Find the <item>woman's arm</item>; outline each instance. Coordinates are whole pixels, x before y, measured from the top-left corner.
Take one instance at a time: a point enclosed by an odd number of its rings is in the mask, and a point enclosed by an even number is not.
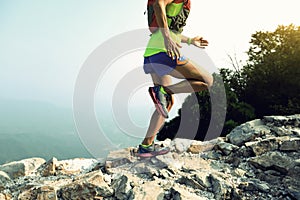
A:
[[[181,34],[181,41],[182,43],[186,43],[191,44],[191,38],[190,38],[186,36]]]
[[[154,10],[158,26],[159,26],[160,31],[161,31],[164,38],[165,47],[169,56],[173,58],[174,56],[176,57],[180,57],[180,53],[178,48],[181,48],[181,46],[175,42],[174,42],[170,36],[170,32],[168,26],[166,12],[166,6],[174,1],[175,0],[156,0],[156,1],[153,5]]]
[[[203,37],[197,36],[193,38],[190,38],[186,36],[182,35],[181,36],[181,42],[183,43],[187,43],[188,45],[192,44],[197,47],[201,48],[205,48],[205,46],[208,46],[208,41],[203,39]]]

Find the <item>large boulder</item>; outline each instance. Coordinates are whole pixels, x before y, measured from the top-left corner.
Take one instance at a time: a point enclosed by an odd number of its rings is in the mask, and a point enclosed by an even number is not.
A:
[[[6,172],[0,171],[0,191],[4,189],[6,183],[10,180],[11,180],[9,176]]]
[[[243,124],[233,129],[226,137],[227,140],[231,143],[235,145],[240,146],[244,144],[246,142],[248,142],[255,139],[257,137],[270,133],[270,131],[271,131],[269,127],[265,125],[263,121],[259,119],[257,119]]]
[[[57,197],[56,190],[54,187],[50,186],[36,186],[38,187],[34,187],[28,190],[26,190],[19,194],[18,199],[19,200],[27,200],[31,199],[42,200],[57,200]]]
[[[78,199],[84,199],[88,200],[89,199],[93,199],[103,197],[108,197],[112,196],[114,191],[108,185],[104,180],[103,177],[103,173],[100,171],[94,171],[77,177],[77,179],[73,182],[64,186],[57,192],[59,197],[66,200],[71,199],[73,200]]]
[[[264,154],[263,155],[252,158],[249,161],[252,165],[260,169],[265,170],[269,170],[269,169],[278,171],[283,174],[287,174],[289,171],[289,170],[293,168],[295,164],[293,159],[287,156],[286,156],[279,152],[268,152]]]
[[[12,179],[23,176],[26,176],[31,174],[35,172],[35,170],[39,168],[44,162],[45,164],[45,159],[41,158],[28,158],[30,159],[26,159],[9,163],[5,164],[0,166],[0,171],[2,171],[4,172]]]

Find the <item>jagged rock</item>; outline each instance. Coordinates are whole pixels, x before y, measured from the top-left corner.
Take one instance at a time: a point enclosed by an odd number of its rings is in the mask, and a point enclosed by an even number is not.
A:
[[[296,115],[284,116],[265,116],[263,119],[265,123],[272,124],[272,125],[280,127],[280,126],[284,126],[288,125],[292,126],[299,127],[299,124],[300,114],[294,114]]]
[[[259,141],[246,142],[245,145],[246,147],[250,147],[253,152],[254,152],[256,156],[261,155],[266,152],[271,151],[277,150],[279,147],[278,141],[273,137],[274,138],[270,138]]]
[[[218,138],[212,141],[202,142],[184,139],[180,139],[161,141],[160,145],[166,146],[170,145],[171,152],[167,154],[145,159],[138,158],[131,153],[134,148],[129,148],[111,152],[104,162],[93,159],[77,159],[58,161],[54,158],[43,164],[35,167],[23,161],[15,162],[0,166],[1,170],[7,169],[0,172],[0,199],[51,199],[57,199],[61,200],[68,199],[103,199],[107,200],[126,199],[138,200],[143,199],[218,199],[231,199],[238,200],[258,198],[263,200],[272,199],[300,199],[300,153],[299,149],[300,143],[300,115],[291,116],[269,116],[261,120],[254,120],[238,127],[225,138]],[[24,173],[18,172],[25,168]]]
[[[258,180],[249,180],[248,182],[244,182],[240,183],[239,188],[243,189],[247,191],[258,191],[258,190],[262,192],[266,192],[265,193],[269,192],[270,188],[267,183],[264,183]]]
[[[258,119],[243,124],[233,129],[226,137],[227,140],[231,143],[235,145],[240,146],[244,144],[244,143],[254,139],[257,137],[270,133],[270,128],[264,125],[263,121]]]
[[[37,200],[57,200],[57,198],[56,189],[50,186],[43,186],[39,188],[37,196]]]
[[[287,129],[283,127],[276,127],[269,124],[269,127],[270,125],[272,130],[276,135],[277,136],[290,136],[294,133],[292,131]]]
[[[0,193],[0,200],[11,200],[12,199],[11,195],[7,194],[4,194]]]
[[[75,200],[76,199],[92,199],[102,197],[109,197],[113,195],[113,191],[103,179],[103,175],[101,171],[94,171],[96,172],[91,172],[78,177],[77,178],[74,182],[66,185],[61,188],[57,193],[59,194],[60,198],[68,200],[69,199]]]
[[[175,200],[207,200],[208,198],[195,195],[197,194],[192,193],[181,187],[176,185],[177,186],[172,187],[169,192],[170,193],[166,194],[164,198],[166,199]]]
[[[112,188],[115,192],[115,197],[118,199],[128,199],[133,195],[132,192],[131,182],[129,178],[125,175],[122,175],[122,176],[117,179],[116,179],[113,181],[111,186]]]
[[[142,159],[132,158],[126,162],[119,162],[123,160],[121,159],[111,159],[111,156],[109,162],[107,162],[106,169],[108,173],[120,173],[129,172],[135,174],[148,174],[150,177],[154,174],[158,174],[161,169],[168,168],[175,169],[173,170],[180,169],[183,165],[185,163],[178,158],[178,154],[171,152],[164,155],[160,155],[152,158]],[[110,167],[113,162],[116,167]]]
[[[178,154],[170,152],[164,155],[156,156],[155,158],[151,159],[152,163],[156,165],[155,166],[161,169],[166,167],[174,169],[179,169],[183,167],[184,162],[180,160]]]
[[[42,200],[57,200],[56,190],[54,187],[50,186],[36,186],[38,187],[34,187],[28,190],[23,191],[18,197],[18,200],[27,200],[31,199]]]
[[[4,171],[0,171],[0,191],[2,191],[3,190],[6,183],[10,180],[11,180],[7,173],[3,172]]]
[[[194,157],[183,157],[179,159],[185,164],[183,166],[184,168],[189,170],[192,171],[199,171],[209,169],[211,168],[210,163],[211,161],[203,159],[204,158],[198,157],[200,158]]]
[[[132,195],[130,198],[130,199],[135,200],[153,200],[151,199],[159,200],[163,200],[164,198],[164,190],[154,181],[149,181],[151,182],[147,182],[142,185],[138,187],[134,187],[132,190]]]
[[[300,180],[296,178],[293,178],[289,176],[286,176],[283,181],[284,186],[286,187],[287,191],[290,195],[291,196],[295,199],[300,199]]]
[[[22,176],[26,176],[33,172],[44,163],[45,163],[45,160],[41,158],[28,158],[30,159],[26,159],[9,163],[5,164],[0,166],[0,171],[2,171],[9,175],[10,178],[13,179]]]
[[[58,164],[58,160],[54,157],[53,157],[41,166],[40,166],[38,170],[42,176],[47,177],[47,176],[51,176],[55,175],[55,171],[56,171],[55,169]]]
[[[193,140],[180,138],[176,138],[171,142],[173,143],[171,143],[174,148],[170,150],[175,151],[178,153],[181,153],[187,151],[187,150],[193,142]]]
[[[244,157],[253,157],[251,156],[255,154],[254,153],[251,148],[244,146],[241,147],[236,151],[234,156],[239,158]]]
[[[294,128],[291,130],[293,134],[294,135],[299,138],[300,136],[300,128]]]
[[[199,189],[203,190],[205,188],[195,180],[195,175],[194,177],[192,176],[184,176],[180,177],[177,181],[179,183],[190,187],[195,189]]]
[[[296,138],[287,136],[285,137],[278,138],[280,146],[280,150],[283,151],[296,151],[300,150],[300,138]]]
[[[217,144],[223,141],[223,139],[221,138],[217,138],[209,141],[203,141],[205,142],[199,141],[193,141],[190,145],[186,150],[188,152],[190,152],[194,154],[198,154],[202,152],[204,152],[212,150],[215,146]]]
[[[108,155],[105,162],[105,168],[107,172],[110,172],[110,169],[118,167],[126,164],[131,163],[137,160],[137,159],[132,156],[132,148],[127,148],[125,149],[118,150],[114,151],[111,151]]]
[[[216,174],[211,174],[210,177],[209,176],[212,186],[212,191],[213,191],[215,195],[215,199],[231,199],[231,195],[233,187],[227,180]]]
[[[233,172],[236,176],[241,177],[242,177],[248,172],[244,170],[239,168],[236,168]]]
[[[95,159],[77,158],[74,159],[58,161],[55,164],[55,169],[56,175],[66,175],[73,174],[71,175],[79,174],[83,172],[90,172],[98,163],[99,162]]]
[[[195,181],[196,181],[202,186],[205,188],[211,188],[211,183],[209,179],[210,173],[211,172],[207,171],[201,170],[203,171],[196,171],[193,177]]]
[[[233,151],[237,150],[239,147],[235,145],[225,142],[220,142],[216,144],[216,147],[219,151],[220,149],[222,153],[226,155],[228,155]]]
[[[263,170],[271,169],[276,170],[284,174],[287,174],[290,169],[294,166],[294,163],[292,159],[288,157],[284,156],[279,152],[268,152],[260,156],[253,158],[252,158],[249,160],[252,165]]]
[[[293,167],[289,169],[288,174],[289,176],[294,178],[295,179],[300,181],[300,166],[293,166]]]

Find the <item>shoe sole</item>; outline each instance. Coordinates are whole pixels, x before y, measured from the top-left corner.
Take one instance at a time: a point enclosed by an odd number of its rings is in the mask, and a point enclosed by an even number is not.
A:
[[[142,153],[138,154],[140,153],[135,154],[139,157],[144,158],[148,158],[160,155],[162,155],[166,154],[170,152],[170,149],[168,148],[160,151],[159,151],[148,153]]]
[[[164,118],[168,118],[168,114],[165,113],[161,105],[158,100],[155,96],[155,94],[152,88],[149,88],[148,92],[149,92],[151,98],[155,105],[156,109]]]

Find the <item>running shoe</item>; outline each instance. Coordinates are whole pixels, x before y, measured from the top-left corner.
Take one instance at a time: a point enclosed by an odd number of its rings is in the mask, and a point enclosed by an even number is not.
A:
[[[137,154],[138,157],[147,158],[159,155],[163,155],[168,153],[171,150],[167,147],[160,147],[160,146],[153,143],[153,144],[148,147],[144,147],[143,145],[139,145],[138,149]]]
[[[153,87],[149,87],[149,93],[154,103],[157,110],[163,117],[168,118],[168,112],[167,108],[169,96],[171,96],[166,93],[163,93],[162,89],[160,88],[163,86],[155,86]]]

